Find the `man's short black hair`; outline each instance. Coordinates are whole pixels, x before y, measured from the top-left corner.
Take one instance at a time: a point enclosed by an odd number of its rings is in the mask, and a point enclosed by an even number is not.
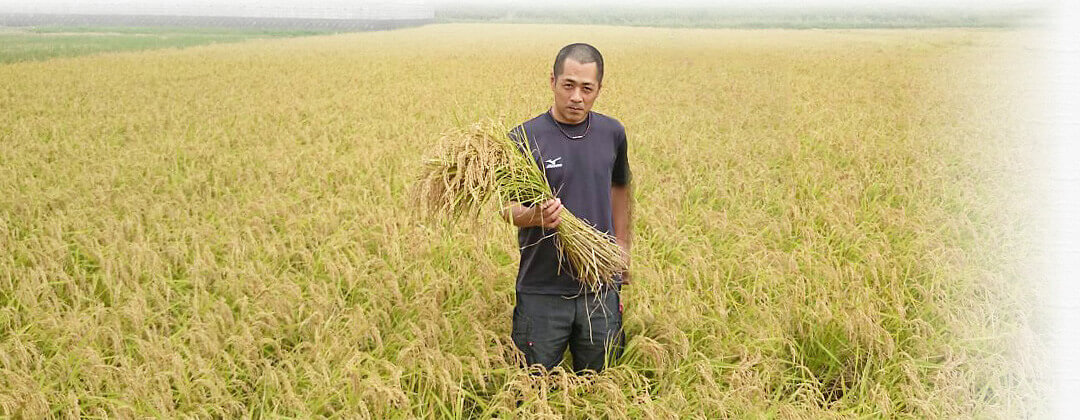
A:
[[[563,47],[558,53],[555,60],[553,68],[553,76],[556,78],[562,74],[563,66],[566,59],[570,58],[582,64],[596,63],[597,67],[597,82],[601,85],[604,72],[604,67],[603,58],[600,52],[594,47],[585,43],[575,43]]]

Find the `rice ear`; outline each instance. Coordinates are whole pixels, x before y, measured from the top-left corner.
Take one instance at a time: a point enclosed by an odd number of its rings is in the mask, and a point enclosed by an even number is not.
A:
[[[533,155],[533,145],[522,125],[508,131],[505,124],[488,119],[449,132],[442,136],[433,151],[433,156],[423,160],[418,190],[414,195],[427,214],[442,217],[459,218],[467,214],[477,217],[488,202],[494,197],[502,208],[512,202],[539,203],[556,197],[542,169],[535,161]],[[567,261],[584,288],[590,291],[597,291],[614,281],[615,274],[626,270],[626,259],[612,236],[599,231],[575,216],[568,210],[564,210],[561,223],[556,229],[554,240],[561,271],[562,261]]]

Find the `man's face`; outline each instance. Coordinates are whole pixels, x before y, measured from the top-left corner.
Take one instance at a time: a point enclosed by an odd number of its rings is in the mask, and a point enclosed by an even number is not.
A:
[[[551,86],[554,93],[554,102],[553,113],[556,120],[563,123],[575,124],[584,121],[600,91],[600,85],[597,79],[597,67],[596,63],[583,64],[575,60],[568,58],[564,61],[561,74],[551,77]]]

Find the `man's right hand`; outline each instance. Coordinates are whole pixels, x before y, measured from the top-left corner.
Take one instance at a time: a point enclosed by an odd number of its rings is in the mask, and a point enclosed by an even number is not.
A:
[[[515,203],[508,208],[503,210],[502,215],[504,219],[519,227],[542,227],[548,229],[554,229],[560,224],[563,207],[560,199],[555,198],[530,207],[526,207],[520,204]]]
[[[548,200],[533,208],[536,226],[540,226],[546,229],[554,229],[561,223],[561,214],[563,207],[561,203],[561,199],[556,198]]]

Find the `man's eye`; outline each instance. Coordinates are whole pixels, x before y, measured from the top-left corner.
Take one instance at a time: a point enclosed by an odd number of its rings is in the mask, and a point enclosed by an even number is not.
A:
[[[584,87],[584,91],[588,93],[592,91],[592,89],[587,87],[585,89]]]

